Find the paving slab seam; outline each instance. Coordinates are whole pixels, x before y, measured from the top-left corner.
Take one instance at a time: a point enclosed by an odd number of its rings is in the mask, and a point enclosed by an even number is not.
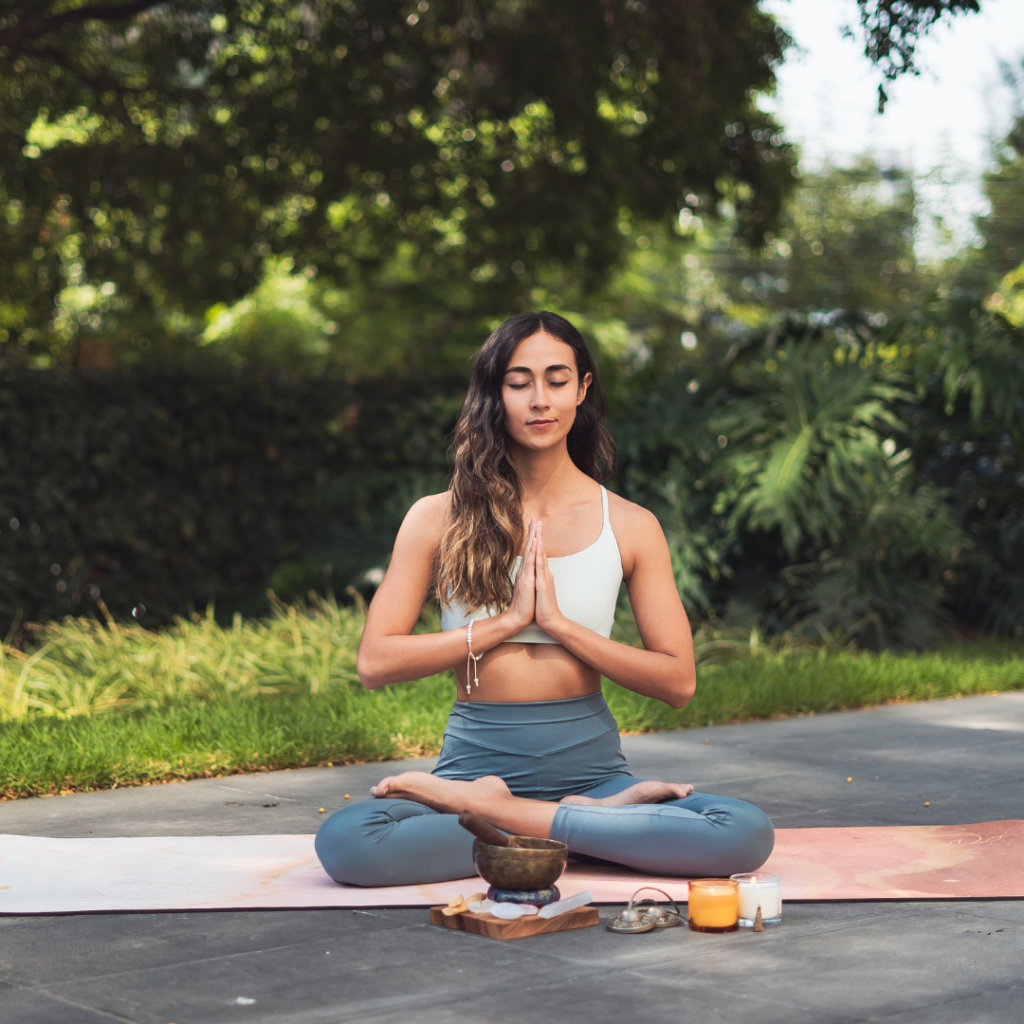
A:
[[[996,992],[1008,992],[1022,987],[1020,980],[1012,983],[1001,985],[996,984],[987,986],[983,989],[911,1008],[916,1011],[925,1011],[939,1007],[948,1006],[953,1006],[958,1003]],[[874,1024],[906,1014],[909,1010],[903,1009],[880,1015],[876,1015],[863,1019],[870,1024]]]
[[[336,1008],[312,1008],[304,1012],[291,1011],[288,1015],[292,1024],[344,1024],[348,1021],[381,1022],[396,1018],[405,1022],[409,1021],[408,1011],[409,1007],[422,1008],[425,998],[430,998],[433,1009],[456,1005],[467,997],[465,991],[461,990],[448,996],[421,993],[392,997],[382,1007],[382,999],[364,1000],[347,1006],[341,1012]],[[655,960],[646,959],[641,963],[624,966],[621,957],[595,962],[589,961],[589,969],[574,968],[571,973],[572,980],[585,981],[594,977],[605,977],[613,970],[617,975],[632,974],[644,969],[678,963],[681,955],[678,949]],[[488,998],[494,998],[505,992],[525,992],[564,986],[568,978],[564,970],[536,976],[532,984],[524,985],[521,978],[502,983],[490,982],[487,987]],[[530,958],[537,954],[537,947],[517,946],[513,942],[510,949],[504,946],[498,947],[504,955],[517,954],[522,958]],[[440,937],[447,936],[457,942],[480,942],[479,937],[455,931],[445,930]],[[273,1016],[252,1020],[250,1024],[279,1022],[281,1014],[275,1010]],[[718,955],[722,950],[708,950],[707,956]],[[424,924],[409,927],[434,927]],[[557,954],[553,954],[560,960],[567,959]]]
[[[908,752],[900,752],[885,750],[875,752],[876,757],[871,758],[838,760],[824,764],[810,764],[804,767],[773,772],[757,772],[734,776],[724,775],[716,776],[714,785],[719,786],[751,781],[762,782],[774,779],[802,775],[814,772],[820,773],[874,763],[878,754],[884,754],[894,762],[916,764],[935,755],[945,757],[954,752],[966,752],[980,747],[986,750],[1005,745],[1024,745],[1024,737],[1011,740],[965,746],[960,746],[929,751],[916,750]]]
[[[221,785],[216,788],[238,793],[243,793],[248,796],[257,798],[260,797],[267,797],[273,799],[287,802],[302,803],[308,803],[312,806],[311,802],[301,800],[297,798],[290,798],[274,794],[266,793],[259,794],[247,789]]]
[[[939,755],[947,756],[951,754],[968,754],[977,751],[990,752],[1003,747],[1019,747],[1024,744],[1024,736],[1018,736],[1014,738],[953,747],[925,750],[919,749],[902,751],[896,750],[891,751],[885,750],[876,752],[885,755],[895,763],[914,762],[925,760],[930,760]]]
[[[1016,981],[1004,984],[991,984],[982,989],[959,993],[948,998],[931,1001],[919,1002],[887,1012],[873,1013],[867,1016],[852,1014],[840,1018],[830,1017],[830,1024],[876,1024],[887,1020],[898,1019],[908,1014],[924,1013],[937,1007],[950,1006],[997,992],[1009,992],[1021,987],[1021,982]],[[798,1003],[789,1003],[782,1000],[753,996],[739,989],[732,988],[728,994],[733,999],[805,1011],[824,1015],[824,1011],[811,1006]],[[691,978],[680,978],[675,984],[660,977],[653,979],[678,989],[687,988],[692,995],[696,987],[687,985]],[[706,978],[704,985],[716,989],[721,983],[721,978]],[[743,1019],[758,1020],[758,1016],[749,1016]],[[962,1017],[963,1021],[969,1021],[970,1017]],[[643,975],[641,971],[635,973]]]
[[[26,984],[10,981],[11,987],[37,996],[41,995],[59,1004],[98,1015],[123,1024],[144,1024],[139,1018],[125,1016],[108,1010],[104,1010],[94,1006],[78,1002],[56,994],[48,990],[44,985]]]
[[[422,1010],[426,1000],[434,1011],[454,1007],[467,1000],[466,990],[460,990],[449,995],[438,993],[420,993],[383,1000],[366,1000],[346,1006],[344,1010],[333,1008],[319,1008],[297,1013],[292,1012],[289,1017],[291,1024],[345,1024],[357,1021],[363,1024],[386,1024],[390,1021],[400,1021],[406,1024],[410,1018],[409,1009]],[[498,1001],[502,995],[511,992],[518,996],[554,988],[563,988],[568,980],[563,973],[548,977],[538,976],[529,984],[523,984],[522,979],[499,984],[489,983],[487,987],[487,999]],[[606,965],[603,969],[573,973],[572,981],[586,981],[595,976],[607,976],[609,970]],[[278,1023],[281,1015],[276,1013],[250,1024]],[[617,966],[615,972],[617,977],[635,974],[632,968]]]
[[[112,981],[129,976],[140,976],[153,971],[161,971],[172,966],[176,968],[231,961],[239,958],[286,951],[301,948],[307,942],[294,942],[260,949],[243,950],[231,953],[179,960],[169,960],[143,968],[137,968],[105,974],[89,974],[88,979],[96,981]],[[425,923],[400,926],[400,929],[427,927]],[[71,982],[83,979],[63,977],[61,982]],[[25,984],[14,979],[13,984]]]
[[[689,948],[683,952],[677,947],[652,960],[650,951],[639,949],[634,956],[618,954],[614,957],[597,961],[589,960],[586,967],[576,966],[571,972],[572,980],[581,981],[608,976],[611,971],[618,977],[624,974],[635,975],[661,967],[677,965],[682,957],[691,962],[728,956],[735,961],[738,956],[760,954],[761,949],[742,950],[731,942],[728,949],[709,947],[699,952]],[[340,1015],[338,1010],[313,1009],[304,1014],[291,1013],[291,1024],[344,1024],[349,1021],[360,1021],[366,1024],[384,1024],[397,1018],[407,1022],[409,1006],[422,1007],[425,994],[418,994],[395,997],[383,1005],[380,999],[348,1005]],[[524,993],[564,986],[567,980],[566,972],[563,970],[535,976],[530,984],[524,985],[521,978],[502,983],[490,982],[487,987],[488,998],[495,998],[508,991]],[[466,999],[465,991],[457,991],[446,997],[430,994],[432,1008],[439,1009],[455,1006]],[[825,933],[845,931],[878,923],[877,915],[869,922],[814,932],[814,937]],[[536,954],[537,948],[511,946],[501,951],[527,957]],[[447,935],[456,942],[480,942],[479,937],[451,930]],[[770,941],[776,944],[781,940],[799,941],[808,937],[805,933],[786,936],[774,932]],[[850,1024],[860,1024],[870,1018],[852,1016],[847,1018]],[[570,956],[548,953],[562,961],[574,962]],[[685,980],[701,984],[701,980],[691,972]],[[705,984],[716,985],[717,979],[708,979]],[[791,1005],[772,1000],[776,1005]]]
[[[728,993],[731,998],[752,1004],[752,1012],[756,1012],[756,1007],[768,1005],[783,1008],[789,1011],[798,1010],[809,1012],[814,1012],[814,1007],[795,1002],[761,996],[756,996],[737,989],[733,989]],[[870,1024],[870,1018],[859,1016],[847,1015],[841,1018],[834,1018],[829,1024]],[[708,983],[714,985],[719,984],[718,979],[712,979]],[[756,1022],[758,1019],[757,1015],[747,1018]]]
[[[959,909],[954,912],[958,915],[966,918],[981,919],[987,917],[994,920],[1005,921],[1009,923],[1021,925],[1020,918],[1004,917],[994,913],[986,914],[976,913],[970,910],[964,909]],[[1011,902],[1024,902],[1024,900],[1019,899],[1015,901],[999,901],[1000,903]]]
[[[409,1017],[406,1005],[382,1007],[378,1002],[348,1007],[339,1015],[338,1011],[314,1011],[315,1015],[291,1015],[291,1024],[346,1024],[357,1021],[361,1024],[407,1024]],[[578,971],[569,976],[561,975],[540,979],[525,986],[521,980],[487,987],[487,999],[493,999],[510,990],[525,995],[535,996],[547,990],[560,989],[573,982],[585,982],[595,976],[607,977],[609,971],[596,969],[591,971]],[[772,999],[760,998],[733,989],[728,996],[751,1004],[747,1019],[756,1020],[756,1006],[768,1004],[788,1009],[810,1010],[814,1008]],[[638,991],[649,990],[649,979],[642,975],[643,968],[627,968],[617,967],[615,972],[617,983],[628,984],[627,976],[631,976],[638,986]],[[434,999],[430,1004],[432,1010],[453,1010],[470,998],[464,991],[443,999]],[[869,1024],[871,1018],[847,1015],[839,1018],[833,1017],[829,1024]],[[689,975],[679,980],[682,987],[701,988],[700,980]],[[405,997],[403,1004],[413,1003],[422,1009],[422,997]],[[267,1017],[251,1024],[270,1024],[277,1018]],[[706,985],[716,988],[719,984],[718,979],[708,979]],[[457,1012],[451,1015],[456,1019],[466,1019],[467,1013]],[[367,1012],[367,1007],[377,1007],[376,1012]],[[679,957],[675,955],[670,962],[678,963]],[[643,965],[652,969],[654,964]]]

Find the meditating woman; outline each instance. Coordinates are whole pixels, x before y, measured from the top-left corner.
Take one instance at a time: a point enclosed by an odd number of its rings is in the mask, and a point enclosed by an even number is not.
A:
[[[514,315],[495,330],[477,354],[467,397],[454,434],[455,464],[450,491],[421,499],[409,510],[398,535],[389,567],[369,609],[358,657],[359,678],[370,689],[455,668],[458,689],[434,772],[405,772],[382,779],[366,800],[344,808],[325,821],[316,838],[316,852],[329,875],[339,882],[369,886],[426,883],[473,876],[472,837],[456,821],[459,811],[472,810],[506,833],[561,840],[572,854],[620,864],[641,872],[677,876],[720,876],[759,868],[770,855],[775,836],[766,814],[741,800],[695,793],[692,785],[635,779],[621,751],[618,728],[601,692],[601,677],[679,709],[695,694],[695,668],[690,628],[673,579],[667,543],[653,514],[607,491],[600,483],[614,467],[615,448],[602,419],[602,402],[592,358],[579,332],[564,318],[545,312]],[[644,650],[609,639],[621,582],[625,582]],[[431,589],[442,605],[442,633],[411,635]]]

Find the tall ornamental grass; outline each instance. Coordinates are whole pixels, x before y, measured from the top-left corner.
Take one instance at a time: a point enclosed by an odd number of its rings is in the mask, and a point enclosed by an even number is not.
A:
[[[5,646],[0,659],[0,799],[323,764],[381,760],[433,754],[439,751],[448,710],[455,695],[452,673],[366,692],[355,675],[355,657],[364,619],[363,608],[340,608],[332,601],[316,601],[307,608],[277,604],[264,620],[235,619],[224,627],[211,615],[183,619],[158,632],[133,624],[71,619],[30,629],[36,645],[31,651]],[[605,681],[605,694],[624,732],[666,729],[1024,688],[1024,649],[1020,643],[973,642],[926,653],[874,654],[784,637],[767,644],[755,632],[697,634],[698,690],[688,707],[677,710]],[[626,642],[639,642],[629,616],[618,623],[616,635]],[[437,622],[424,619],[421,629],[437,629]]]
[[[331,690],[360,691],[354,663],[364,617],[359,609],[339,607],[334,601],[317,599],[309,609],[275,603],[271,616],[257,620],[235,615],[230,626],[221,626],[211,614],[178,619],[172,627],[154,632],[134,623],[73,618],[30,628],[37,647],[28,653],[5,645],[0,656],[0,721],[19,720],[33,713],[66,718],[122,708],[153,709],[198,702],[210,703],[258,697],[316,697]]]

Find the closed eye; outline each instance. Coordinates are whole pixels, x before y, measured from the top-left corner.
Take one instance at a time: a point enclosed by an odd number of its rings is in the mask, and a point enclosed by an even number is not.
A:
[[[521,390],[530,386],[531,386],[530,382],[506,382],[506,386],[514,390]],[[552,380],[547,382],[548,386],[560,388],[568,384],[571,381],[567,380],[557,381]]]

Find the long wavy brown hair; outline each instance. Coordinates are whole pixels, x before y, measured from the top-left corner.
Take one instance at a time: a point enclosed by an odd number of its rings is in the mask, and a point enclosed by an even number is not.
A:
[[[510,454],[510,440],[504,425],[503,378],[518,344],[537,333],[546,332],[573,348],[579,381],[589,373],[593,379],[567,437],[568,454],[579,469],[601,483],[614,471],[617,449],[603,421],[604,405],[593,357],[578,330],[566,319],[548,311],[515,314],[495,329],[476,355],[468,392],[454,432],[454,468],[448,505],[435,566],[436,595],[445,608],[455,601],[471,611],[484,606],[497,610],[507,607],[512,595],[511,571],[524,542],[521,484]]]

